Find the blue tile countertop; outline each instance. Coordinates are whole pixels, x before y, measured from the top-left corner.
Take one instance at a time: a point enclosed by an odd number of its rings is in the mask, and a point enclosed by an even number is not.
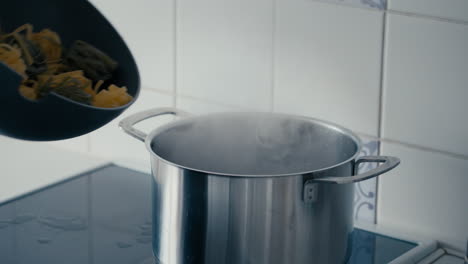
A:
[[[109,164],[64,181],[2,203],[0,207],[0,263],[5,264],[30,263],[65,263],[69,264],[102,263],[153,263],[151,244],[152,236],[151,223],[151,179],[150,175]],[[356,228],[353,237],[353,251],[349,264],[357,263],[362,264],[387,263],[416,246],[415,244],[361,230]]]

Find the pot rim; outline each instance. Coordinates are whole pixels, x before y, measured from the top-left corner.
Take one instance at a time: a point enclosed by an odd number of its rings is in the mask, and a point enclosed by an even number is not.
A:
[[[335,123],[315,118],[298,115],[280,113],[276,113],[256,111],[240,111],[236,112],[219,112],[200,115],[195,115],[181,118],[175,121],[169,122],[154,129],[149,133],[145,139],[145,145],[151,156],[165,163],[181,169],[212,175],[224,177],[267,178],[286,177],[303,175],[315,173],[320,173],[340,166],[356,159],[360,152],[362,147],[362,143],[359,137],[349,129]],[[196,120],[197,118],[211,116],[220,116],[227,114],[243,114],[247,115],[258,114],[268,114],[310,122],[336,131],[347,136],[353,140],[357,147],[356,152],[347,159],[341,162],[321,169],[305,171],[301,171],[292,173],[270,174],[237,174],[225,173],[203,170],[177,164],[166,159],[155,153],[151,146],[152,140],[159,134],[166,130],[178,125]]]

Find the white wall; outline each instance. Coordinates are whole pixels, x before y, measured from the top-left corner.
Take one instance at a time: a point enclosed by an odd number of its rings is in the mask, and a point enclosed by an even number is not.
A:
[[[388,175],[382,176],[378,186],[377,223],[428,234],[447,241],[467,239],[468,234],[468,105],[465,101],[468,97],[468,5],[465,0],[389,0],[387,11],[384,0],[322,0],[143,0],[125,1],[93,0],[126,39],[139,64],[143,85],[143,92],[138,102],[129,112],[160,106],[176,106],[195,113],[245,109],[285,112],[322,118],[342,124],[364,135],[383,140],[381,153],[399,156],[402,160],[401,167]],[[76,150],[105,156],[132,158],[136,160],[147,159],[143,145],[119,132],[115,123],[81,138],[56,144]]]

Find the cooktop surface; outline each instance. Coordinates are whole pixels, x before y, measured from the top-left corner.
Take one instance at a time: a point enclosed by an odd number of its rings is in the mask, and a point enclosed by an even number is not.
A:
[[[151,246],[151,176],[111,164],[85,173],[68,180],[23,196],[0,205],[0,263],[7,264],[39,263],[56,264],[95,264],[102,263],[125,264],[147,264],[154,263]],[[358,229],[353,231],[353,252],[348,264],[368,264],[387,263],[413,248],[416,244]]]

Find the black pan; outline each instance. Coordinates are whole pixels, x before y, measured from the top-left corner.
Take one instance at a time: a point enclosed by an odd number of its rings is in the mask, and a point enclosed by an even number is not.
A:
[[[83,40],[103,51],[120,64],[114,75],[111,82],[119,86],[126,86],[130,95],[135,98],[128,104],[117,108],[100,108],[91,106],[73,101],[54,93],[52,93],[38,101],[30,101],[19,94],[18,90],[21,80],[20,76],[0,62],[0,134],[15,138],[36,141],[44,141],[66,139],[86,134],[106,124],[118,116],[137,99],[140,88],[139,73],[133,57],[125,43],[110,23],[88,1],[82,0],[16,0],[12,1],[5,1],[0,9],[0,27],[4,32],[9,32],[26,23],[33,24],[35,32],[45,28],[49,28],[58,33],[65,47],[69,47],[76,40]]]

